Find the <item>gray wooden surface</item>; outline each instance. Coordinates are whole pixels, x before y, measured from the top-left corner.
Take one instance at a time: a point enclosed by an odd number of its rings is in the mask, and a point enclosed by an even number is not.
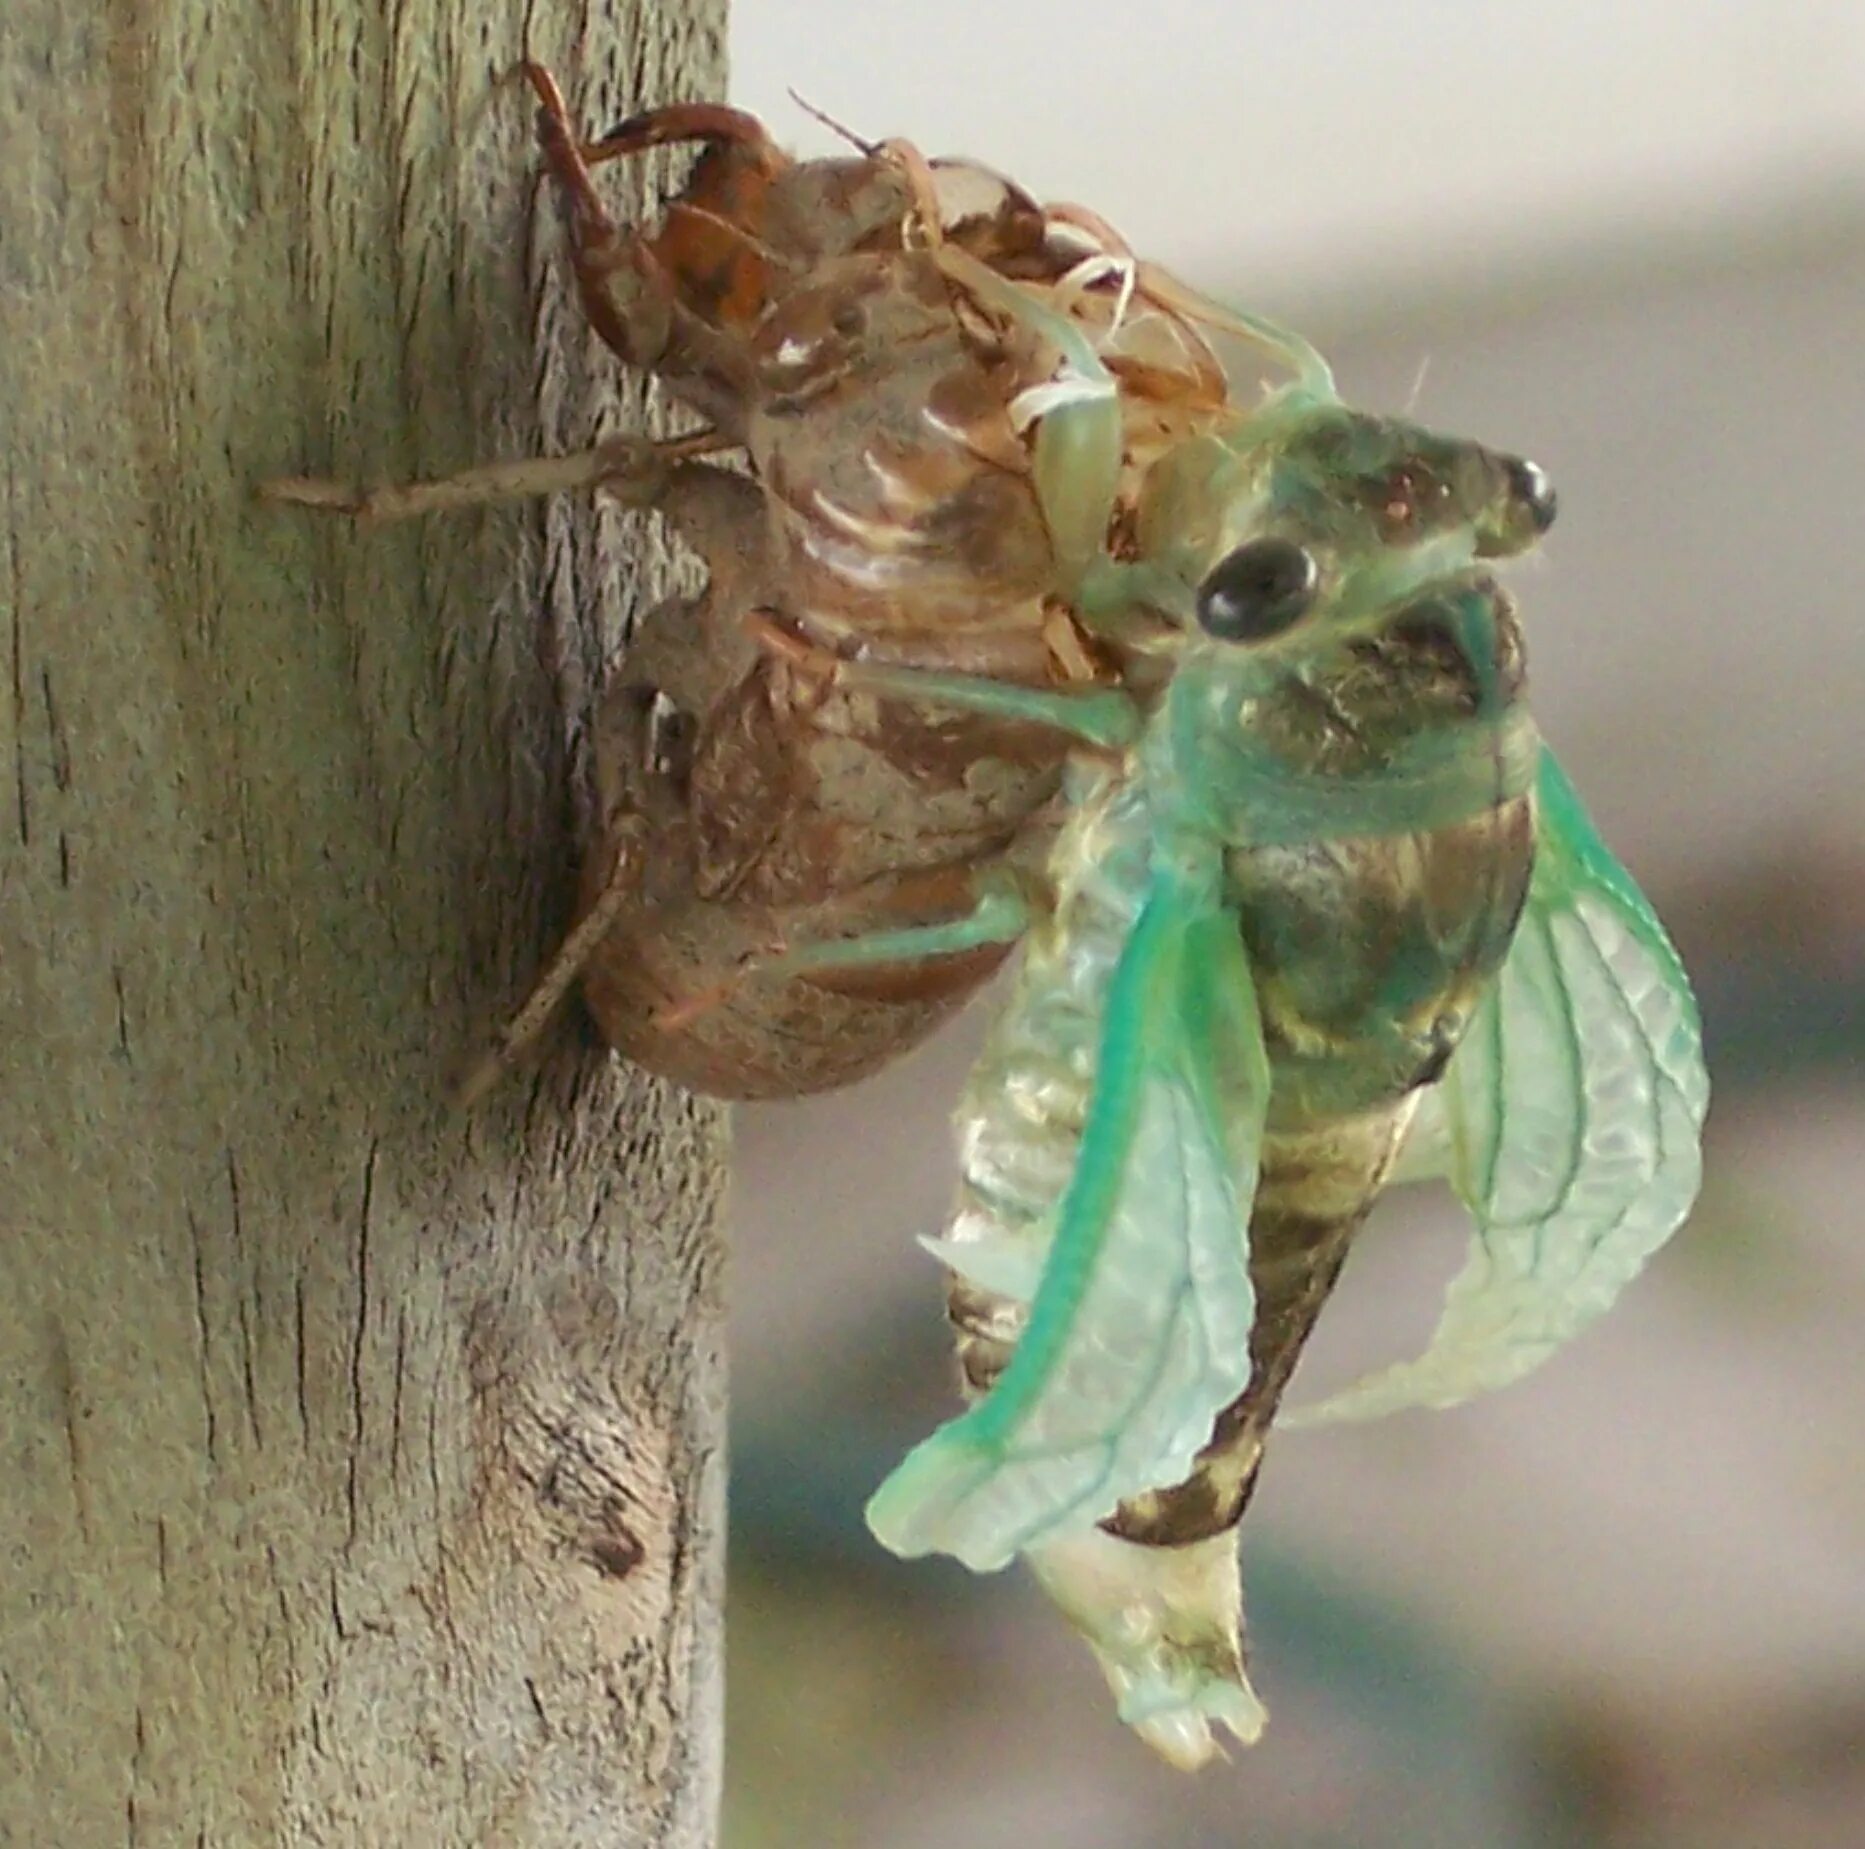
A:
[[[364,535],[254,505],[256,480],[303,470],[392,477],[561,446],[633,419],[564,294],[552,202],[534,190],[528,96],[504,78],[527,38],[598,125],[642,102],[718,91],[723,7],[420,1],[263,7],[246,0],[14,0],[0,44],[0,475],[10,547],[0,577],[0,1333],[0,1841],[24,1844],[709,1844],[719,1771],[717,1602],[721,1568],[720,1117],[570,1045],[469,1119],[446,1102],[460,1060],[520,993],[568,907],[582,726],[604,655],[667,568],[662,552],[584,507],[494,514]]]

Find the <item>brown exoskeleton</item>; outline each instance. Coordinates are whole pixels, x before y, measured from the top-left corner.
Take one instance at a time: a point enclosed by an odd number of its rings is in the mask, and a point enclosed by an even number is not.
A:
[[[586,861],[578,922],[480,1078],[510,1061],[579,974],[589,1009],[612,1045],[653,1070],[725,1098],[799,1095],[854,1080],[919,1041],[1000,963],[1022,928],[1023,907],[1001,902],[1039,870],[1066,753],[1080,741],[1021,715],[944,711],[888,694],[874,668],[985,676],[1015,688],[1077,687],[1120,671],[1109,649],[1090,650],[1058,596],[1058,563],[1013,408],[1054,357],[977,303],[949,267],[962,259],[1059,295],[1072,315],[1117,329],[1133,450],[1145,450],[1186,403],[1222,403],[1224,378],[1200,335],[1170,309],[1118,300],[1119,256],[1085,215],[1046,214],[1014,186],[969,164],[932,164],[894,143],[839,160],[791,161],[749,115],[706,103],[659,108],[581,145],[550,76],[533,65],[543,152],[565,203],[574,267],[589,323],[620,358],[651,373],[709,424],[693,439],[632,442],[362,494],[309,480],[273,484],[271,497],[384,520],[512,495],[594,486],[665,515],[708,566],[706,590],[650,611],[604,695],[595,743],[602,830]],[[591,167],[655,145],[700,141],[702,157],[656,230],[623,230],[593,187]],[[746,453],[748,474],[701,458],[734,447]]]

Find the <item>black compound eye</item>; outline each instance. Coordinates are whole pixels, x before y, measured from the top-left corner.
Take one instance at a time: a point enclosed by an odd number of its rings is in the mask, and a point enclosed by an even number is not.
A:
[[[1265,641],[1287,630],[1309,610],[1319,586],[1319,571],[1313,556],[1301,546],[1284,539],[1264,538],[1241,545],[1222,558],[1202,582],[1195,601],[1199,623],[1208,634],[1220,640],[1243,642]]]
[[[1558,509],[1557,495],[1545,472],[1532,462],[1522,459],[1511,459],[1507,466],[1510,488],[1517,502],[1538,534],[1545,534],[1554,523]]]

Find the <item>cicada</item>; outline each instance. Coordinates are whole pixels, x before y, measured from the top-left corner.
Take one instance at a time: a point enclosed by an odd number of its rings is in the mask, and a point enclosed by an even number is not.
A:
[[[1452,1402],[1523,1376],[1607,1307],[1693,1201],[1707,1092],[1696,1012],[1682,967],[1649,905],[1600,839],[1528,715],[1517,609],[1496,573],[1552,524],[1554,491],[1530,462],[1344,405],[1322,360],[1284,334],[1300,375],[1253,410],[1224,408],[1150,462],[1127,504],[1116,383],[1087,335],[1030,293],[955,258],[982,303],[1047,333],[1059,366],[1036,433],[1037,481],[1083,626],[1152,665],[1129,673],[1127,740],[1109,754],[1105,712],[1095,711],[1012,990],[959,1104],[961,1189],[941,1240],[971,1409],[920,1446],[872,1499],[870,1525],[898,1553],[946,1552],[982,1571],[1023,1556],[1094,1646],[1128,1721],[1170,1759],[1195,1766],[1215,1751],[1214,1725],[1251,1741],[1265,1717],[1244,1673],[1235,1533],[1288,1378],[1362,1219],[1391,1182],[1446,1176],[1474,1222],[1473,1250],[1424,1357],[1373,1375],[1302,1416],[1333,1420]],[[940,675],[920,688],[929,707],[1001,709],[1005,690]],[[1069,695],[1017,693],[1015,709],[1069,731]]]
[[[509,1059],[576,975],[610,1041],[647,1066],[722,1096],[791,1095],[854,1078],[917,1041],[1021,941],[1022,961],[959,1107],[961,1187],[941,1239],[970,1410],[923,1443],[873,1499],[869,1521],[886,1546],[992,1570],[1022,1556],[1094,1647],[1128,1721],[1170,1759],[1193,1766],[1264,1719],[1245,1674],[1235,1534],[1287,1383],[1359,1226],[1387,1185],[1444,1175],[1471,1213],[1474,1248],[1425,1357],[1374,1376],[1305,1416],[1335,1419],[1456,1400],[1524,1374],[1604,1309],[1691,1204],[1707,1090],[1689,985],[1657,919],[1598,837],[1527,713],[1517,611],[1496,572],[1548,530],[1554,493],[1526,460],[1347,406],[1320,356],[1295,334],[1205,300],[1134,254],[1090,212],[1037,204],[988,171],[885,142],[844,161],[789,162],[752,118],[709,104],[660,109],[582,145],[547,75],[532,69],[586,313],[602,339],[708,421],[699,433],[360,496],[300,481],[281,497],[378,516],[590,485],[664,511],[709,565],[707,592],[651,613],[605,701],[598,760],[602,815],[576,927],[499,1051]],[[601,206],[592,165],[679,139],[707,150],[658,231],[623,232]],[[1235,334],[1294,376],[1257,405],[1240,404],[1207,340]]]

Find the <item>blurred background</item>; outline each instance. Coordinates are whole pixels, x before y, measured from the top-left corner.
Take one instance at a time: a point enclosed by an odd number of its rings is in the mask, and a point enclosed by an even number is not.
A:
[[[1602,1327],[1525,1385],[1462,1410],[1282,1437],[1244,1528],[1255,1676],[1274,1718],[1260,1747],[1194,1779],[1170,1772],[1123,1734],[1093,1663],[1025,1579],[892,1561],[865,1534],[860,1502],[902,1449],[952,1409],[939,1271],[911,1242],[939,1222],[953,1169],[945,1118],[983,1023],[976,1010],[902,1068],[836,1098],[741,1112],[733,1284],[735,1404],[728,1849],[850,1844],[877,1849],[1858,1849],[1865,1825],[1865,634],[1859,587],[1865,475],[1865,9],[1856,2],[1320,0],[1299,8],[1233,0],[1090,9],[1066,0],[738,0],[732,94],[803,152],[832,144],[784,95],[789,86],[860,131],[987,160],[1045,196],[1082,200],[1205,290],[1298,323],[1332,355],[1349,397],[1535,456],[1559,484],[1563,515],[1542,562],[1519,574],[1539,715],[1613,844],[1649,889],[1699,983],[1716,1085],[1704,1198],[1691,1223]],[[1448,1202],[1423,1195],[1375,1215],[1303,1369],[1308,1390],[1421,1342],[1462,1240]]]

